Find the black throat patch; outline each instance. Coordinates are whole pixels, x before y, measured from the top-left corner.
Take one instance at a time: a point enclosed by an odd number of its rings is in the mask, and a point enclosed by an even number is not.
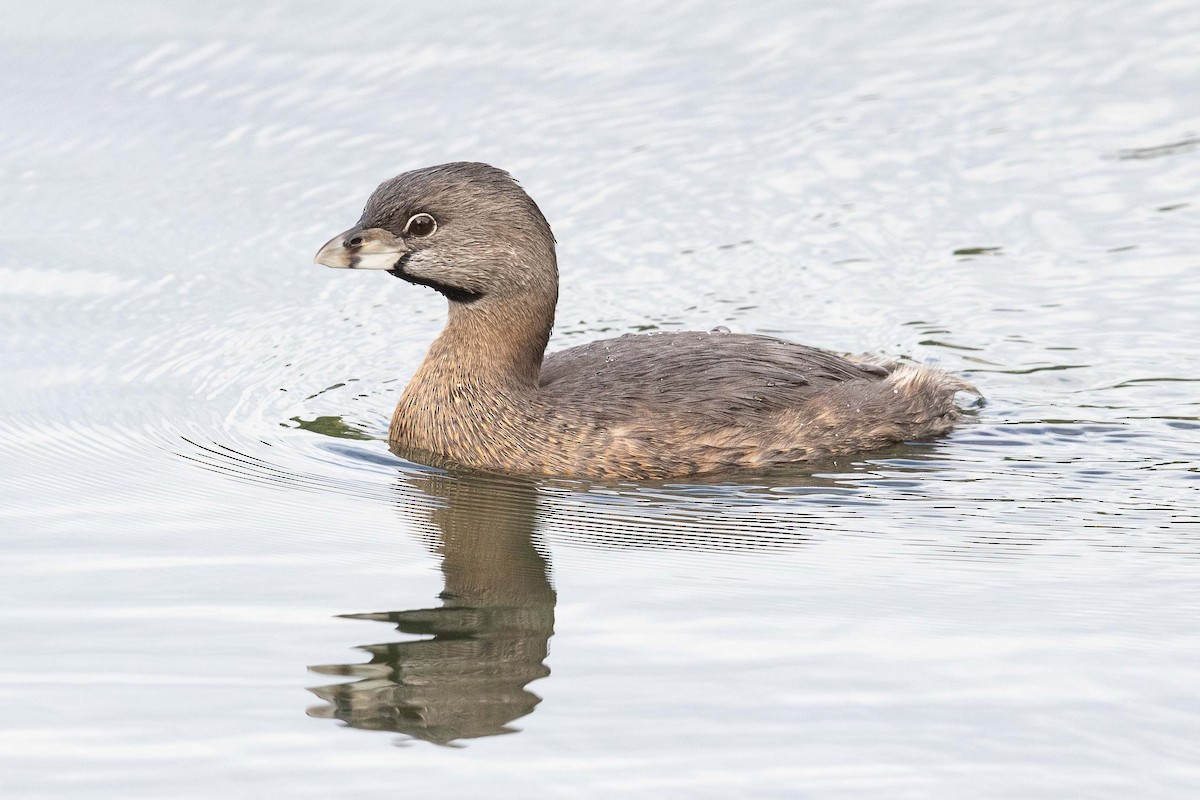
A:
[[[404,267],[413,254],[410,252],[403,255],[389,272],[394,276],[413,284],[425,286],[433,289],[444,295],[449,301],[465,304],[470,304],[480,299],[484,294],[446,284],[436,281],[415,276],[407,272]]]

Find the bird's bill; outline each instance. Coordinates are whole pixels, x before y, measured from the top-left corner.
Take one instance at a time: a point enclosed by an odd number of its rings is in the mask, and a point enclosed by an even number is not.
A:
[[[394,268],[406,252],[404,242],[385,229],[355,227],[337,235],[322,246],[314,258],[314,263],[332,268],[353,269],[390,270]]]

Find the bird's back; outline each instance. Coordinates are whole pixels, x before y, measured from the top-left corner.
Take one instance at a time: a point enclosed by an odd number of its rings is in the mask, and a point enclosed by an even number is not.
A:
[[[571,407],[613,420],[637,417],[656,412],[707,418],[718,424],[737,423],[799,407],[836,384],[880,382],[891,373],[892,367],[851,360],[830,352],[767,336],[713,332],[682,332],[630,335],[599,341],[548,354],[540,376],[541,393],[563,407]]]
[[[587,420],[614,452],[636,450],[646,462],[659,458],[668,464],[648,470],[693,473],[748,467],[759,468],[830,455],[847,454],[946,433],[960,416],[953,397],[957,391],[974,391],[973,386],[940,371],[915,365],[880,364],[850,359],[827,351],[765,336],[711,332],[683,332],[633,335],[598,341],[548,355],[542,368],[538,407],[553,410],[553,416]]]

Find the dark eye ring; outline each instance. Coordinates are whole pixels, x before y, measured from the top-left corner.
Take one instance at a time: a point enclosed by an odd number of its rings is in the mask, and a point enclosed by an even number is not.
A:
[[[409,219],[404,228],[403,235],[423,238],[433,234],[437,229],[437,222],[430,214],[422,212],[414,215]]]

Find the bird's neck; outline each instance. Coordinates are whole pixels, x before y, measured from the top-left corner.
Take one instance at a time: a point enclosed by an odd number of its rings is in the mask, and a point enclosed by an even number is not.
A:
[[[452,301],[448,322],[399,400],[389,428],[389,441],[395,446],[420,450],[466,462],[494,428],[521,424],[518,420],[528,412],[537,390],[541,364],[554,316],[554,297],[537,304],[528,302],[465,308]]]
[[[512,390],[536,390],[543,357],[553,324],[556,295],[555,291],[533,296],[498,299],[486,298],[471,304],[451,302],[447,322],[442,332],[432,345],[425,359],[410,385],[410,390],[428,383],[448,384],[467,383],[483,387],[497,386]]]

